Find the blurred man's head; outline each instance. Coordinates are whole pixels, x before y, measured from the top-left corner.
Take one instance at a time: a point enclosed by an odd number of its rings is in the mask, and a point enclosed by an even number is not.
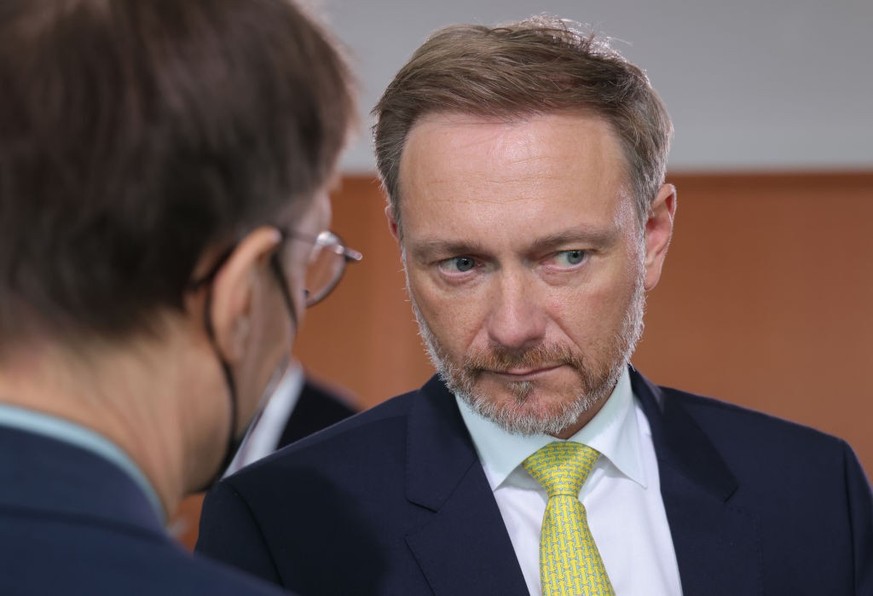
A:
[[[277,0],[117,0],[9,0],[0,10],[0,267],[0,367],[27,350],[52,351],[94,362],[138,342],[150,345],[184,333],[194,348],[208,348],[227,373],[227,381],[241,401],[229,408],[223,387],[210,400],[235,435],[243,428],[268,380],[288,351],[305,298],[304,278],[313,238],[329,225],[327,187],[354,115],[347,68],[326,33],[289,1]],[[217,455],[210,455],[204,468],[217,468]],[[227,432],[216,432],[213,448],[226,439]],[[189,411],[210,408],[196,403],[193,396]]]
[[[389,200],[388,215],[401,246],[410,294],[430,355],[447,384],[478,411],[513,432],[569,436],[589,420],[612,391],[641,333],[645,291],[656,286],[670,236],[675,199],[672,187],[663,184],[671,126],[666,110],[643,73],[594,35],[582,35],[563,21],[540,18],[496,28],[457,25],[438,32],[419,48],[390,85],[375,109],[377,162]]]

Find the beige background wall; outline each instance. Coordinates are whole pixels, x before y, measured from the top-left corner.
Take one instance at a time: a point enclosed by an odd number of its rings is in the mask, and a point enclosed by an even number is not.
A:
[[[873,77],[869,76],[873,44],[873,3],[868,0],[693,0],[439,0],[305,0],[320,7],[333,30],[349,48],[362,91],[360,112],[364,125],[371,123],[367,114],[399,68],[434,29],[453,23],[498,24],[543,12],[581,21],[612,37],[614,46],[633,62],[643,67],[668,107],[677,132],[670,153],[670,168],[675,171],[740,171],[785,168],[870,168],[873,163],[873,120],[870,116]],[[367,134],[363,134],[343,157],[343,172],[374,173],[373,146]]]

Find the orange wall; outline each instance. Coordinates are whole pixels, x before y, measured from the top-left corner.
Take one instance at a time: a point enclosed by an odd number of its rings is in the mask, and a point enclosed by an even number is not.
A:
[[[873,374],[873,325],[873,173],[849,175],[674,176],[679,192],[679,208],[674,239],[662,284],[650,296],[646,333],[634,363],[657,382],[708,394],[806,424],[847,439],[862,459],[869,476],[873,473]]]
[[[873,321],[873,172],[869,173],[796,174],[674,175],[669,178],[678,188],[679,204],[675,234],[662,281],[650,296],[644,337],[634,358],[635,365],[654,381],[714,396],[804,423],[848,439],[860,455],[869,475],[873,469],[873,374]],[[314,375],[352,390],[363,408],[420,385],[432,372],[422,349],[406,297],[398,253],[385,223],[383,198],[376,182],[369,178],[348,178],[334,200],[334,227],[347,242],[364,253],[364,261],[352,267],[334,295],[308,313],[295,351]]]

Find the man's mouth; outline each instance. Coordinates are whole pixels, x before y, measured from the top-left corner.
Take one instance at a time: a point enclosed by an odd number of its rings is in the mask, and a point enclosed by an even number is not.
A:
[[[553,364],[511,368],[500,370],[494,370],[486,371],[506,380],[516,382],[531,381],[539,377],[559,368],[564,364]]]

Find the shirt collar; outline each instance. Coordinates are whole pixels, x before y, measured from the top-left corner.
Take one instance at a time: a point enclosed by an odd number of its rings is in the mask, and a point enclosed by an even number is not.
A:
[[[592,420],[568,440],[582,443],[598,450],[619,472],[645,488],[646,478],[642,462],[639,428],[629,374],[626,367],[609,398]],[[546,445],[559,439],[546,435],[535,435],[525,436],[509,433],[493,422],[475,413],[463,400],[456,396],[461,415],[472,438],[492,490],[499,488],[527,457]]]
[[[251,424],[231,463],[223,473],[223,477],[230,476],[246,466],[272,453],[277,449],[288,421],[300,397],[305,381],[305,377],[302,366],[293,360],[261,412]]]
[[[166,516],[157,493],[145,475],[137,465],[122,449],[105,437],[83,426],[58,417],[28,409],[0,403],[0,424],[41,435],[85,449],[113,463],[126,472],[145,494],[161,521],[166,521]]]

